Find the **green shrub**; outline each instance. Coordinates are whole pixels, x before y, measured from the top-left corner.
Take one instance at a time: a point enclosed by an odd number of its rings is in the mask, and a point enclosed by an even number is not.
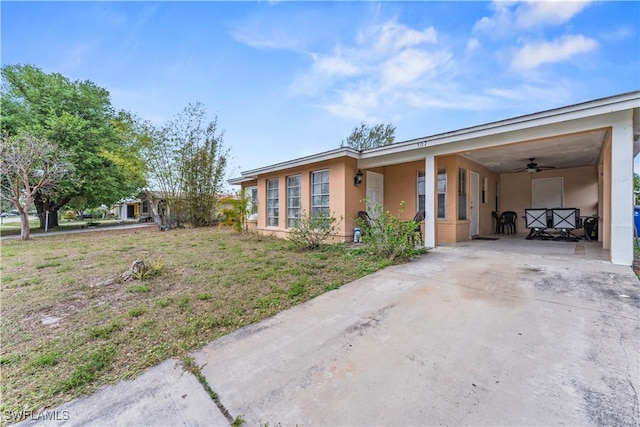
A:
[[[418,222],[410,220],[409,221],[400,219],[405,209],[405,204],[403,200],[400,205],[397,217],[393,215],[380,204],[376,204],[370,207],[370,215],[373,219],[369,225],[359,217],[356,222],[363,231],[363,241],[370,249],[375,256],[391,260],[406,260],[419,253],[424,252],[424,249],[416,249],[416,245],[421,244],[421,235]]]
[[[290,230],[289,239],[297,249],[304,250],[310,250],[316,248],[330,236],[338,231],[338,226],[341,221],[334,217],[327,214],[317,215],[315,216],[302,212],[298,226]]]

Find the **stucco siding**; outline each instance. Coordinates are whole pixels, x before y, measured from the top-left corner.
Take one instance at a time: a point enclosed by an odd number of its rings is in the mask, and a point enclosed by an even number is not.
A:
[[[524,217],[525,209],[532,208],[532,180],[559,177],[563,178],[564,207],[580,209],[580,214],[584,216],[593,215],[598,212],[598,179],[595,166],[588,166],[578,168],[550,170],[532,173],[527,172],[501,175],[501,184],[500,205],[502,211],[515,211],[518,215],[516,228],[519,233],[527,230]],[[552,208],[557,206],[548,206]]]
[[[311,177],[313,172],[329,170],[329,208],[331,215],[339,219],[338,230],[331,240],[344,241],[353,231],[353,221],[351,217],[347,218],[346,211],[346,203],[347,193],[351,191],[346,184],[347,180],[346,173],[355,166],[353,159],[345,157],[294,168],[285,169],[280,171],[259,176],[257,180],[242,186],[258,185],[258,214],[255,223],[255,231],[261,234],[283,238],[287,238],[290,230],[287,225],[287,177],[299,175],[301,183],[301,207],[303,214],[308,214],[311,210]],[[278,187],[278,226],[267,226],[267,180],[277,179]],[[346,166],[351,161],[351,166]]]

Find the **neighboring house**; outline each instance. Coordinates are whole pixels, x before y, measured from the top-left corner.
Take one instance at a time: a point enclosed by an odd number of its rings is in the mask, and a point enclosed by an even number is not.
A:
[[[131,220],[135,219],[141,222],[153,221],[153,215],[150,208],[149,203],[146,199],[146,193],[142,192],[134,197],[123,200],[116,205],[115,212],[121,220]]]
[[[597,215],[599,219],[599,239],[604,249],[609,249],[613,264],[631,265],[633,258],[633,158],[640,150],[640,90],[564,107],[358,152],[349,148],[342,148],[244,172],[228,182],[240,186],[252,196],[255,211],[250,224],[259,233],[285,237],[302,212],[327,213],[343,218],[336,240],[352,239],[357,211],[367,210],[363,200],[383,203],[387,210],[395,212],[403,200],[406,204],[405,219],[411,219],[417,211],[425,210],[424,237],[426,246],[434,248],[437,244],[468,240],[474,236],[493,234],[492,211],[514,211],[518,213],[517,231],[525,232],[524,210],[534,206],[579,208],[582,215]],[[517,171],[527,166],[531,157],[538,164],[556,168],[539,172]],[[361,172],[361,185],[354,181]]]
[[[131,198],[123,200],[116,205],[114,212],[121,220],[131,220],[135,219],[141,222],[149,222],[153,221],[153,214],[145,192],[144,191]],[[226,199],[227,203],[220,203],[216,209],[217,214],[222,215],[224,209],[232,209],[233,207],[230,201],[237,196],[223,195],[219,195],[216,197],[220,200]],[[161,192],[153,191],[151,195],[159,200],[162,198]]]

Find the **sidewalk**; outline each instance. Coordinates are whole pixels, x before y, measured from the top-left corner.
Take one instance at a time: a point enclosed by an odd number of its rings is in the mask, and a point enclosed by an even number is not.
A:
[[[116,230],[140,228],[157,226],[155,223],[128,223],[128,224],[91,227],[80,229],[58,231],[54,231],[38,233],[31,233],[30,238],[36,238],[60,235],[65,234],[72,234]],[[18,235],[0,236],[0,240],[20,239],[19,233]]]

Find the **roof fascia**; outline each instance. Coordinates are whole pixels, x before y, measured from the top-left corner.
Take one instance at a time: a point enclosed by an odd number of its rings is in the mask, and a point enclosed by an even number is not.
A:
[[[231,185],[240,185],[243,183],[252,181],[257,179],[257,176],[241,176],[243,177],[239,177],[228,179],[227,182]]]
[[[559,122],[579,119],[636,108],[640,107],[640,90],[610,97],[545,111],[453,131],[422,138],[415,139],[386,146],[370,149],[360,154],[363,159],[412,150],[445,144],[458,141],[505,133]]]
[[[356,159],[360,159],[360,152],[351,148],[345,147],[312,155],[272,165],[247,171],[241,172],[242,177],[233,178],[227,181],[231,184],[237,185],[244,182],[256,179],[258,175],[269,173],[319,162],[335,159],[341,157],[350,157]]]

